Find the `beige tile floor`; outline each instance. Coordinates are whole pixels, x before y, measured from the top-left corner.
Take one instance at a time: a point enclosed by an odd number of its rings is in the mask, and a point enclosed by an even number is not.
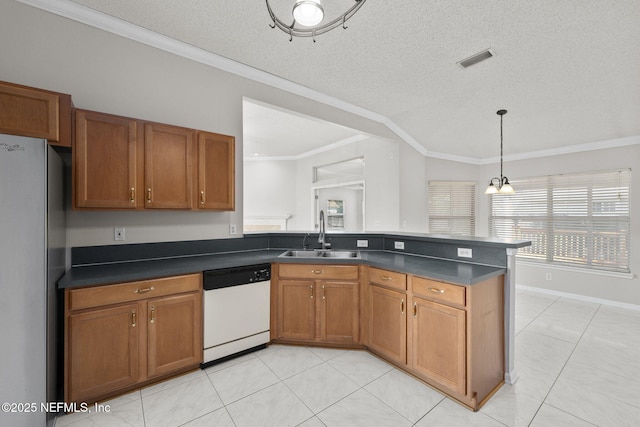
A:
[[[516,299],[516,364],[520,377],[514,386],[505,385],[479,412],[473,413],[390,365],[364,351],[276,346],[122,396],[106,403],[112,408],[109,413],[72,414],[58,418],[56,426],[86,426],[185,427],[208,426],[222,427],[291,426],[537,426],[639,426],[640,416],[640,312],[519,290]]]

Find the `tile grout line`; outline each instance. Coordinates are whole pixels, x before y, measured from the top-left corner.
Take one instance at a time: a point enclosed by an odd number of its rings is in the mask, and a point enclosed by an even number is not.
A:
[[[553,388],[562,374],[568,363],[593,320],[603,305],[599,304],[597,308],[594,312],[589,321],[580,335],[573,348],[553,382],[553,383],[545,395],[539,408],[538,408],[529,424],[530,425],[535,419],[540,410],[544,404],[546,404],[554,408],[570,415],[588,423],[593,424],[588,421],[583,419],[577,415],[567,412],[548,403],[546,401]]]

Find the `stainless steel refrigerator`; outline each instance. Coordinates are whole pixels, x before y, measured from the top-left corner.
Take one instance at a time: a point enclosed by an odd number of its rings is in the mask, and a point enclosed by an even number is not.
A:
[[[63,179],[63,163],[60,157],[44,140],[0,134],[0,402],[3,406],[0,415],[0,426],[31,427],[52,425],[56,415],[42,407],[43,403],[60,401],[58,394],[58,319],[56,285],[65,268],[65,229]]]

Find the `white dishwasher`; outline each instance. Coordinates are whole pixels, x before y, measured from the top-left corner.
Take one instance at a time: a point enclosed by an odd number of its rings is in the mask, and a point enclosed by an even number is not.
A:
[[[269,263],[248,266],[236,267],[205,271],[203,275],[204,301],[204,352],[203,367],[265,347],[270,340],[270,280],[271,268]]]

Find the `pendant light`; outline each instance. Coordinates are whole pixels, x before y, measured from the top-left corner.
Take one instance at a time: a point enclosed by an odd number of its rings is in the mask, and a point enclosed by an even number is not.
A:
[[[503,117],[507,112],[507,110],[502,109],[497,111],[497,113],[500,117],[500,178],[496,177],[492,178],[486,190],[485,189],[485,194],[513,194],[516,192],[510,184],[507,177],[503,175]]]

